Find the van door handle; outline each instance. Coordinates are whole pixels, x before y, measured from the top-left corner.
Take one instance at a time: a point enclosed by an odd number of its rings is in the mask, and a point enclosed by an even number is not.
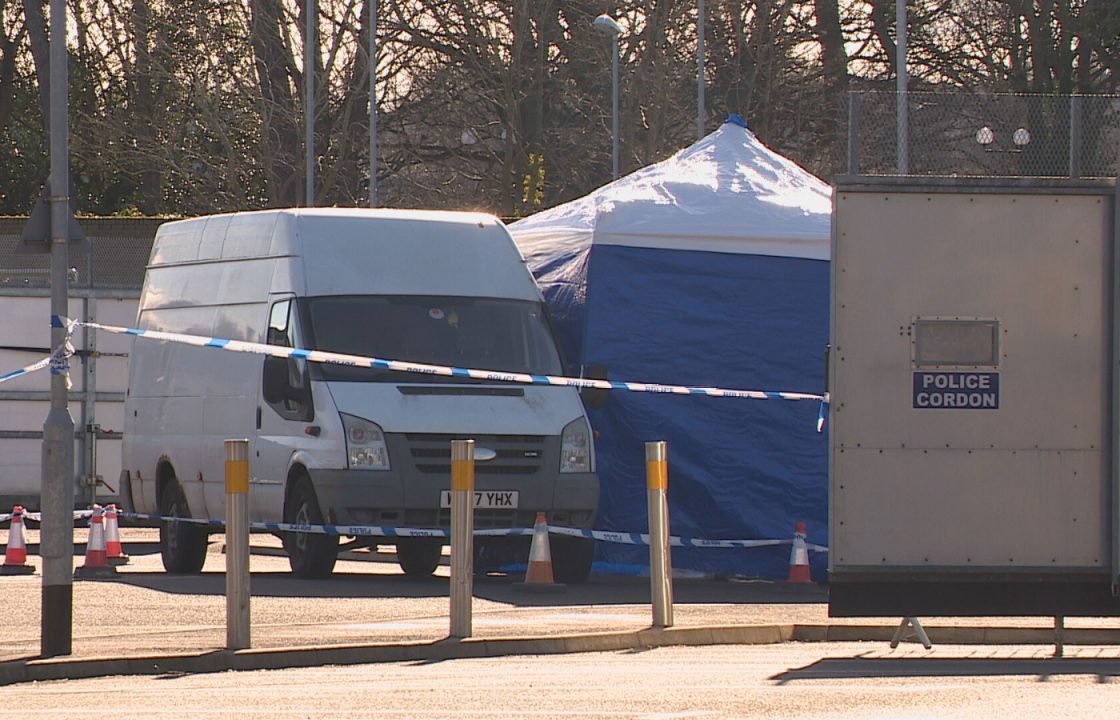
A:
[[[259,404],[256,410],[256,429],[260,431],[262,424],[262,410]]]

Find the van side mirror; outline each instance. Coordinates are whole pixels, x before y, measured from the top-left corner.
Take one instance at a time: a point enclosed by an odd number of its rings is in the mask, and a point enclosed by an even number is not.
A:
[[[581,388],[581,397],[586,408],[592,410],[597,410],[603,408],[606,404],[609,397],[610,390],[595,388]],[[608,380],[608,370],[605,365],[593,364],[585,367],[583,376],[588,379],[599,380]]]
[[[288,370],[288,359],[268,355],[264,360],[262,387],[262,393],[266,402],[274,405],[282,403],[290,394]]]

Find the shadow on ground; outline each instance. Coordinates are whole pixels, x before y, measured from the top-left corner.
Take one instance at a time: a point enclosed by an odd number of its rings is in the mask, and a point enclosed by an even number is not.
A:
[[[411,578],[396,570],[395,560],[379,560],[373,556],[363,562],[378,563],[386,572],[355,572],[337,571],[327,580],[301,579],[282,571],[254,572],[251,577],[252,594],[258,597],[416,598],[446,597],[450,594],[448,577]],[[527,593],[514,586],[524,578],[517,574],[479,574],[474,577],[474,595],[479,598],[522,607],[569,605],[625,605],[650,603],[650,580],[645,577],[594,575],[585,583],[568,585],[559,593]],[[673,582],[674,602],[693,604],[813,604],[827,601],[826,591],[819,586],[760,580],[749,581],[693,578],[677,578]],[[225,595],[225,576],[223,572],[212,571],[194,575],[128,571],[107,582],[116,582],[173,594]],[[128,545],[126,550],[131,556],[159,552],[156,544]]]
[[[958,677],[1035,676],[1041,683],[1057,676],[1080,675],[1095,675],[1103,682],[1109,682],[1120,675],[1120,659],[1078,658],[885,658],[852,657],[848,658],[825,658],[802,668],[793,669],[770,677],[782,684],[807,680],[869,678]]]

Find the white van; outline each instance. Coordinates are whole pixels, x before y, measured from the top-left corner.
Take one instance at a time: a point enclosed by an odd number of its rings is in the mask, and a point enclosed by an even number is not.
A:
[[[224,519],[224,439],[250,439],[250,521],[425,528],[449,527],[450,443],[454,438],[476,440],[476,528],[530,528],[538,511],[545,511],[550,524],[590,529],[596,512],[599,490],[591,432],[579,395],[574,388],[493,383],[261,356],[135,337],[131,354],[122,454],[122,501],[135,511],[173,517]],[[137,319],[138,328],[451,366],[560,376],[563,369],[539,290],[504,225],[493,216],[463,213],[389,210],[291,209],[221,215],[166,223],[158,230],[144,282]],[[204,525],[171,522],[161,525],[161,551],[167,571],[200,572],[208,540]],[[337,536],[296,533],[283,536],[294,574],[322,578],[332,573],[340,543]],[[576,538],[553,537],[551,553],[558,582],[579,582],[590,573],[592,542]],[[404,538],[396,540],[399,565],[410,575],[429,575],[439,565],[443,539]],[[527,559],[526,538],[477,538],[482,567]]]

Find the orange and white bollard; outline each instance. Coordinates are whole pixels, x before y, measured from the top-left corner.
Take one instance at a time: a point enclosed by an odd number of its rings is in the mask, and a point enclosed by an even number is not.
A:
[[[0,575],[21,575],[32,574],[36,568],[26,563],[26,544],[23,531],[23,507],[18,505],[12,508],[10,527],[4,563],[0,568]]]
[[[473,568],[474,550],[473,539],[474,513],[473,509],[475,481],[474,439],[457,439],[451,441],[451,513],[450,526],[451,556],[450,579],[450,638],[470,638],[473,631]]]
[[[811,583],[810,569],[806,539],[806,524],[802,521],[796,521],[788,572],[787,581],[791,583],[804,584]]]
[[[117,573],[116,569],[108,564],[105,540],[104,523],[104,509],[99,505],[94,505],[90,523],[90,531],[86,551],[84,565],[74,570],[74,577],[80,579],[96,579],[116,577]]]
[[[667,490],[668,486],[668,471],[667,444],[663,441],[645,442],[647,478],[647,509],[649,528],[651,604],[653,627],[666,628],[673,626],[673,595]]]
[[[130,561],[130,557],[123,553],[120,537],[117,508],[115,504],[109,504],[105,511],[105,530],[107,563],[114,566],[126,564]]]

